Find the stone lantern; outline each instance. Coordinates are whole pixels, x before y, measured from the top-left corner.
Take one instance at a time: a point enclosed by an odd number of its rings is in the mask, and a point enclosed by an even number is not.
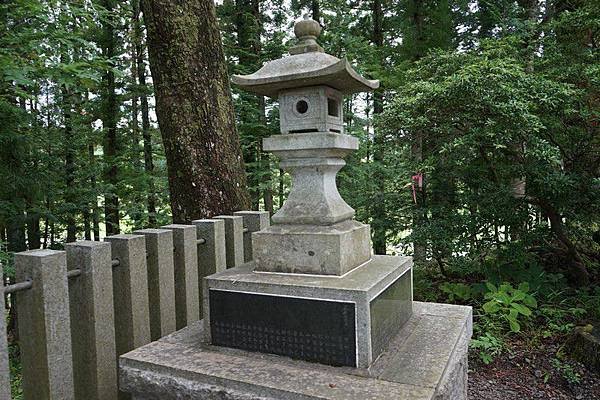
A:
[[[293,180],[292,189],[286,202],[273,217],[273,227],[252,236],[256,271],[284,272],[340,276],[370,260],[370,227],[353,220],[354,210],[341,198],[336,185],[336,174],[345,164],[343,158],[350,152],[358,148],[358,141],[355,137],[343,134],[342,95],[373,90],[379,86],[379,82],[365,79],[356,73],[346,60],[326,54],[316,42],[322,28],[315,20],[306,19],[297,23],[294,30],[300,43],[290,49],[291,56],[269,62],[253,75],[233,76],[233,82],[248,91],[278,99],[280,108],[281,134],[264,139],[263,148],[281,158],[280,166],[291,173]]]
[[[197,399],[260,400],[391,400],[467,400],[467,352],[472,330],[472,312],[469,307],[441,304],[412,302],[412,259],[408,257],[371,255],[369,226],[353,220],[354,212],[339,195],[335,180],[336,173],[344,166],[343,158],[358,147],[357,138],[344,134],[342,103],[343,95],[376,89],[379,82],[365,79],[355,72],[347,61],[325,54],[317,42],[321,27],[315,21],[305,20],[294,25],[298,44],[290,49],[290,55],[267,63],[258,71],[250,75],[233,77],[233,82],[248,91],[278,99],[281,116],[281,133],[264,139],[263,147],[277,156],[293,178],[293,185],[287,201],[273,217],[271,227],[252,233],[253,261],[203,278],[203,319],[173,334],[135,350],[120,357],[119,389],[131,393],[135,400],[157,399],[166,400]]]
[[[205,316],[206,340],[215,345],[282,355],[326,364],[367,368],[384,350],[387,342],[412,314],[412,260],[407,257],[371,256],[370,227],[354,220],[355,211],[341,198],[336,185],[336,174],[345,164],[344,157],[359,147],[357,138],[344,134],[342,103],[343,95],[374,90],[380,82],[363,78],[345,60],[326,54],[316,41],[322,28],[316,21],[304,19],[294,25],[298,44],[290,49],[290,56],[269,62],[253,74],[233,77],[233,83],[250,92],[279,99],[281,133],[264,139],[263,148],[279,157],[281,167],[289,171],[293,179],[291,190],[286,202],[273,217],[271,226],[252,235],[254,262],[213,275],[206,279]]]

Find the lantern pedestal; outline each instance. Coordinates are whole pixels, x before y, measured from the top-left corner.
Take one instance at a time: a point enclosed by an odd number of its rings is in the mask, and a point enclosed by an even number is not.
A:
[[[412,259],[408,257],[374,256],[372,260],[341,277],[320,275],[263,273],[253,271],[253,262],[212,275],[205,280],[204,294],[205,338],[207,343],[246,350],[270,353],[329,365],[368,368],[378,358],[388,345],[389,339],[395,336],[412,314]]]
[[[328,366],[265,353],[253,352],[206,344],[202,320],[182,330],[120,357],[120,389],[131,393],[134,400],[180,400],[184,399],[225,400],[435,400],[467,400],[467,361],[468,345],[472,330],[471,307],[415,302],[413,315],[395,336],[389,338],[387,349],[369,369]]]

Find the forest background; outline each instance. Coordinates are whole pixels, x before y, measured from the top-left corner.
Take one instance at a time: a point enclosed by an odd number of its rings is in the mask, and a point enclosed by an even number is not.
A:
[[[328,53],[348,59],[362,75],[382,81],[380,90],[344,99],[345,131],[360,138],[361,148],[349,158],[338,179],[341,195],[357,212],[357,219],[372,225],[374,253],[414,255],[416,266],[416,297],[422,300],[456,302],[475,306],[474,356],[486,365],[510,348],[516,337],[564,338],[576,325],[600,320],[600,19],[598,0],[291,0],[222,0],[216,9],[228,74],[246,74],[256,71],[264,62],[283,56],[290,45],[293,21],[306,13],[324,26],[320,41]],[[172,209],[165,143],[169,143],[169,132],[158,130],[155,93],[148,58],[158,42],[148,40],[140,0],[4,1],[0,1],[0,255],[6,283],[13,281],[12,253],[28,249],[57,248],[77,239],[100,240],[104,235],[163,225],[174,219],[203,218],[229,211],[216,199],[205,198],[206,207],[186,214]],[[248,192],[238,200],[248,208],[276,211],[289,192],[290,180],[270,155],[262,151],[261,140],[279,131],[277,102],[245,93],[231,88]],[[9,306],[9,333],[17,360],[16,310]],[[557,355],[556,368],[567,381],[578,381]],[[190,189],[171,181],[182,194]]]

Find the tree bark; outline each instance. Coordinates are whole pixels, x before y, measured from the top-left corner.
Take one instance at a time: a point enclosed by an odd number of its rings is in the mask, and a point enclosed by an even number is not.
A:
[[[213,0],[180,0],[176,7],[168,0],[143,0],[142,5],[147,30],[150,67],[155,87],[157,116],[164,144],[168,168],[171,204],[174,222],[183,222],[246,209],[250,206],[243,161],[236,128],[227,72]]]
[[[563,218],[551,203],[543,199],[539,199],[532,200],[535,204],[539,205],[542,210],[548,217],[550,221],[550,227],[555,236],[558,240],[566,249],[567,256],[570,269],[575,281],[576,281],[583,286],[587,286],[590,282],[590,275],[574,243],[570,240],[564,227]]]

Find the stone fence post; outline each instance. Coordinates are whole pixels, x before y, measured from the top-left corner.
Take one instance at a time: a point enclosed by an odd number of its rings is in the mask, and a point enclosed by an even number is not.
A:
[[[225,229],[225,222],[220,219],[203,219],[191,221],[196,226],[197,232],[197,248],[198,270],[198,288],[199,298],[203,299],[203,278],[226,269]],[[202,318],[202,309],[200,309],[200,315]]]
[[[243,222],[243,218],[241,216],[220,215],[213,218],[216,219],[224,220],[225,226],[226,261],[226,268],[232,268],[240,266],[244,263]]]
[[[19,328],[23,384],[23,396],[25,400],[51,399],[74,400],[73,364],[72,359],[68,293],[66,253],[62,251],[46,250],[34,250],[15,254],[16,279],[20,282],[32,280],[32,288],[17,292],[17,307],[19,318]]]
[[[70,306],[72,346],[74,370],[75,394],[76,399],[97,400],[117,400],[117,365],[115,341],[113,290],[111,256],[111,247],[109,243],[93,241],[79,241],[66,244],[67,267],[70,272],[79,270],[79,274],[69,280],[69,298]]]
[[[107,237],[104,239],[111,244],[112,259],[117,261],[117,265],[113,269],[113,285],[115,324],[116,353],[117,357],[150,342],[149,304],[148,299],[148,282],[146,260],[146,251],[145,236],[141,235],[121,234]],[[130,399],[129,395],[119,391],[119,399]]]
[[[173,251],[173,234],[171,230],[165,229],[142,229],[133,233],[146,236],[146,252],[148,287],[149,308],[150,314],[150,332],[152,341],[157,340],[175,331],[176,327],[175,294],[174,264]]]
[[[244,232],[243,236],[244,258],[244,262],[248,262],[253,260],[252,239],[252,233],[266,228],[270,226],[270,213],[267,211],[238,211],[233,213],[236,216],[241,216],[243,219],[243,224]]]
[[[171,230],[173,234],[174,256],[175,301],[176,317],[176,329],[179,330],[200,319],[200,303],[198,281],[198,250],[196,230],[196,226],[192,225],[170,224],[161,228]]]

